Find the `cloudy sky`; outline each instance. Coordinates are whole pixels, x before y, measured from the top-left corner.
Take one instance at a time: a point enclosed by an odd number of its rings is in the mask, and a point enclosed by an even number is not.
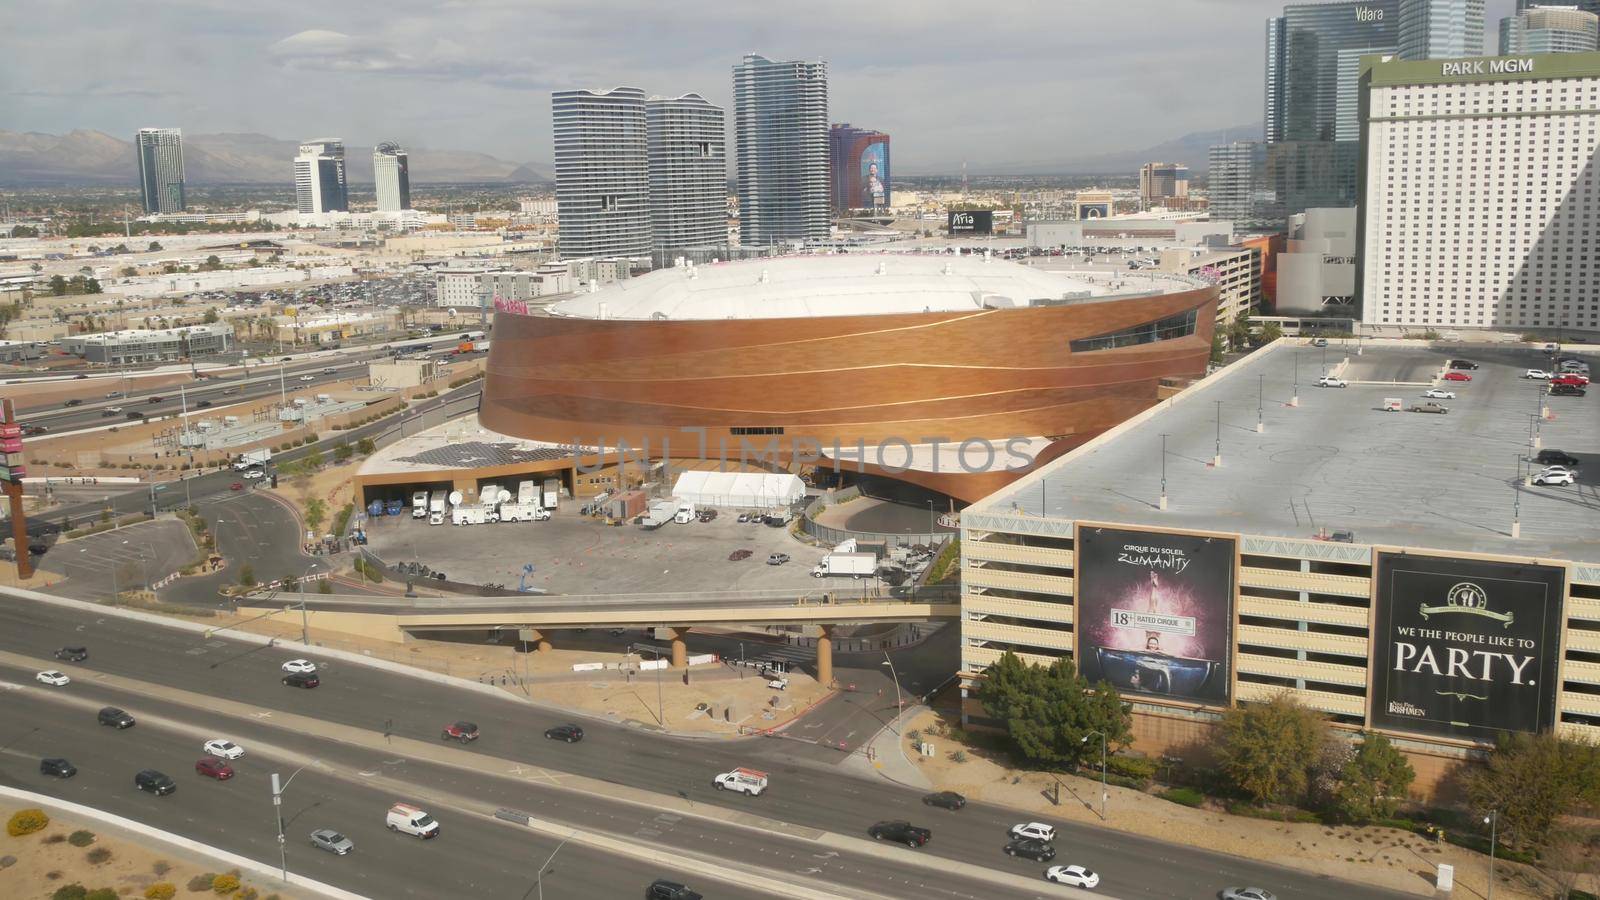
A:
[[[1283,5],[1271,0],[1012,0],[979,4],[946,0],[805,0],[799,3],[630,0],[142,0],[2,0],[0,26],[0,129],[57,133],[85,127],[125,136],[140,126],[177,126],[191,132],[256,132],[293,139],[325,134],[395,139],[414,146],[481,151],[522,163],[550,160],[549,92],[554,89],[632,85],[657,94],[697,93],[731,107],[731,67],[745,52],[830,63],[830,118],[891,132],[897,170],[909,173],[1031,163],[1148,146],[1188,133],[1257,122],[1261,119],[1263,22]],[[1488,0],[1490,31],[1514,0]]]

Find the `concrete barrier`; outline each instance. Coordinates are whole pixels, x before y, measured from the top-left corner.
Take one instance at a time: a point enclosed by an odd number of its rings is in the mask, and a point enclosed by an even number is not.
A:
[[[265,879],[270,879],[272,884],[281,884],[279,868],[129,819],[83,805],[24,790],[0,785],[0,796],[34,806],[63,811],[68,814],[125,830],[177,848],[211,857],[224,866],[233,867]],[[342,900],[365,900],[364,896],[295,874],[289,873],[288,884],[320,896]],[[262,888],[270,893],[271,884],[262,884]]]

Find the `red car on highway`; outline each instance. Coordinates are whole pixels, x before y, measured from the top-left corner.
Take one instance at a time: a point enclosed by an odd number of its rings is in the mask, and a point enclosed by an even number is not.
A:
[[[1461,382],[1471,382],[1472,376],[1460,371],[1450,371],[1443,376],[1443,380]]]
[[[195,773],[221,781],[231,779],[235,773],[231,766],[219,759],[213,758],[206,758],[195,762]]]
[[[230,486],[230,490],[237,491],[241,491],[244,486],[242,482],[233,482]]]

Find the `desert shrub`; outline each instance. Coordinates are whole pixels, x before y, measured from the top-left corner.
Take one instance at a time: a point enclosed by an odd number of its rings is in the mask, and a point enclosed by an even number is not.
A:
[[[143,896],[148,900],[172,900],[176,893],[176,886],[168,882],[158,882],[146,887]]]
[[[48,826],[49,818],[41,809],[31,808],[20,810],[12,815],[7,825],[7,832],[9,836],[17,837],[37,832]]]
[[[186,884],[187,890],[191,892],[199,892],[211,890],[214,881],[217,876],[213,873],[204,873],[192,877]]]
[[[96,865],[102,864],[110,860],[112,856],[112,852],[109,848],[103,847],[97,847],[92,849],[86,854],[86,858],[89,863]]]
[[[1115,775],[1136,783],[1140,786],[1146,785],[1154,776],[1158,767],[1158,762],[1152,758],[1115,756],[1107,757],[1106,768],[1109,775]]]
[[[52,900],[85,900],[88,891],[82,884],[76,883],[71,883],[56,889],[51,895]]]
[[[232,894],[240,889],[240,880],[237,875],[230,873],[216,875],[211,886],[214,893],[221,895]]]
[[[119,900],[119,895],[114,888],[106,887],[89,890],[84,896],[84,900]]]
[[[85,847],[97,840],[93,832],[83,829],[72,832],[67,839],[69,843],[76,847]]]
[[[152,872],[159,877],[168,873],[172,868],[171,864],[163,860],[157,860],[152,866]]]
[[[56,844],[65,842],[67,840],[66,835],[60,833],[56,833],[47,836],[41,841],[46,844]]]
[[[1182,787],[1163,791],[1158,794],[1160,798],[1182,805],[1197,808],[1203,804],[1205,797],[1201,792],[1192,788]]]

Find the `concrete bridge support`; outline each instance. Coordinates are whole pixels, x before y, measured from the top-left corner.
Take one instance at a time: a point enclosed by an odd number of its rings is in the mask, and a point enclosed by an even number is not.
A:
[[[687,656],[684,636],[688,633],[688,628],[667,628],[671,643],[671,666],[675,669],[683,669],[687,667]]]
[[[832,624],[818,625],[820,632],[816,645],[817,657],[817,682],[825,687],[831,685],[833,678],[833,665]]]

